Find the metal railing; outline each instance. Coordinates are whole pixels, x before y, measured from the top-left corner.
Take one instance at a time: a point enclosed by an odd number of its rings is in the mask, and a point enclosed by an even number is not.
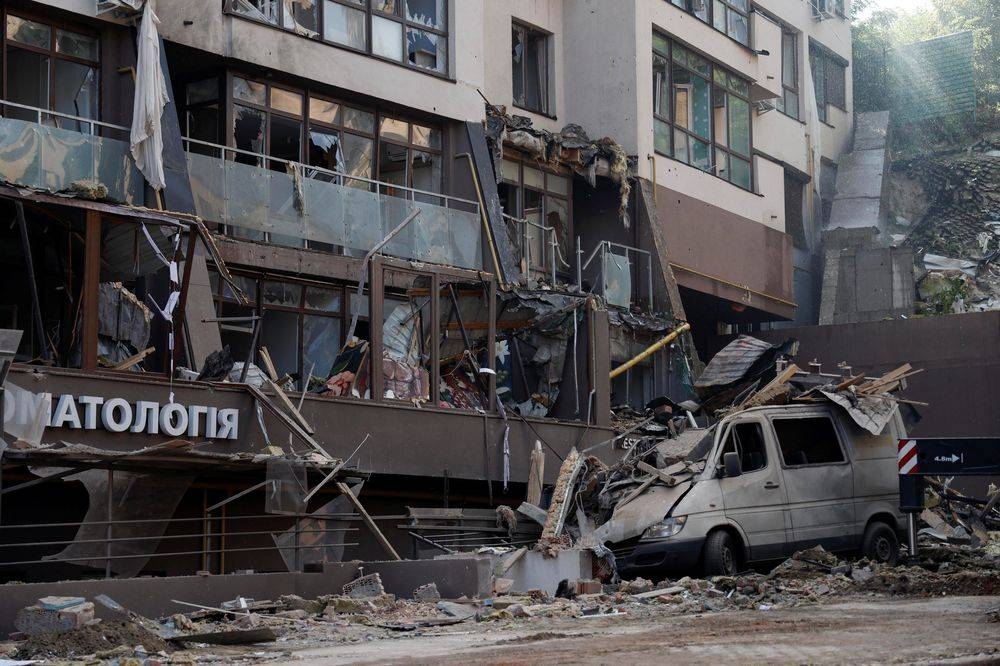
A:
[[[135,205],[144,204],[144,181],[132,158],[128,138],[131,131],[128,127],[0,99],[0,179],[22,186],[51,191],[69,191],[82,181],[96,182],[107,188],[106,198]]]
[[[653,298],[652,255],[649,251],[608,241],[601,241],[585,260],[577,238],[577,284],[582,288],[584,274],[593,267],[589,275],[593,282],[590,293],[599,288],[602,296],[609,305],[628,309],[632,303],[642,300],[642,285],[645,281],[646,302],[651,313],[653,309]],[[640,265],[645,262],[645,271]],[[599,256],[600,260],[594,264]]]
[[[482,240],[479,203],[459,197],[408,187],[232,147],[184,137],[184,143],[197,212],[205,220],[222,224],[251,239],[302,247],[312,242],[366,253],[414,209],[421,211],[419,217],[383,248],[385,255],[475,269],[482,268]]]
[[[522,280],[526,283],[532,275],[547,275],[552,284],[556,284],[556,272],[559,250],[554,228],[525,219],[512,216],[504,213],[503,217],[511,244],[515,253],[515,258],[521,268]]]
[[[57,564],[72,564],[96,569],[95,563],[103,563],[105,578],[113,577],[116,563],[123,560],[150,560],[198,555],[198,564],[191,572],[216,569],[217,573],[226,573],[225,554],[258,553],[292,551],[291,570],[300,571],[304,570],[303,551],[328,547],[357,546],[358,542],[340,542],[333,544],[303,542],[302,537],[309,534],[354,533],[359,531],[359,527],[326,527],[327,522],[356,522],[362,519],[356,514],[310,514],[288,515],[275,514],[228,515],[222,514],[197,517],[133,520],[110,520],[0,525],[0,575],[10,567],[49,566]],[[78,531],[85,527],[95,527],[103,531],[103,538],[57,539],[42,537],[38,540],[13,540],[16,532],[43,533],[74,528]],[[226,542],[256,537],[269,537],[292,529],[293,540],[290,545],[269,544],[231,547]],[[164,534],[148,536],[115,536],[115,530],[123,531],[131,525],[163,525]],[[53,553],[54,557],[39,556],[38,550],[70,546],[85,547],[74,554]],[[187,526],[188,531],[192,524],[200,524],[200,529],[176,534],[166,533],[169,527],[177,525]],[[256,525],[246,529],[236,529],[246,521],[255,521]],[[161,544],[180,543],[180,547],[161,550]],[[259,523],[272,523],[280,523],[272,529],[263,529]],[[321,528],[302,524],[306,520],[322,524]],[[374,517],[381,520],[398,520],[400,516]],[[136,552],[144,543],[150,545],[146,552]],[[199,543],[197,548],[186,545],[184,541]],[[213,568],[213,555],[217,563]]]

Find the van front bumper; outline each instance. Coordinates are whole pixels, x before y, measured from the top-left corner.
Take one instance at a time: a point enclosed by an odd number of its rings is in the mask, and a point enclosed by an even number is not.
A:
[[[697,566],[701,555],[704,540],[699,538],[691,539],[682,539],[671,538],[653,542],[639,542],[632,548],[613,549],[619,574],[631,575],[667,571],[691,571]]]

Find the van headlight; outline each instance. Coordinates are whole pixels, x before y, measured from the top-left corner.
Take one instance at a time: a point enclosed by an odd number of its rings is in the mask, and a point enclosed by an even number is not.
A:
[[[663,539],[677,535],[682,529],[686,521],[686,516],[677,516],[675,517],[667,517],[660,522],[646,529],[641,538],[642,541]]]

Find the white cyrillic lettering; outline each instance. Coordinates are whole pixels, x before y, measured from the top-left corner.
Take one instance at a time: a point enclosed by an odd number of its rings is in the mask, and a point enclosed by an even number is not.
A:
[[[208,413],[208,407],[197,405],[188,405],[188,419],[189,423],[187,433],[187,437],[196,437],[200,433],[198,433],[200,425],[200,417]]]
[[[122,398],[114,398],[105,402],[102,408],[101,415],[102,424],[108,430],[112,432],[123,432],[128,429],[132,423],[133,417],[133,412],[131,404],[126,400]]]
[[[104,403],[104,398],[95,396],[78,396],[77,401],[84,407],[83,422],[83,428],[90,430],[96,429],[97,425],[97,406]]]
[[[76,405],[72,395],[65,394],[60,397],[53,415],[51,422],[51,427],[66,427],[79,429],[81,425]]]
[[[159,402],[143,401],[136,401],[134,422],[130,430],[132,433],[138,433],[146,429],[148,434],[158,434],[159,430]]]
[[[181,405],[177,403],[170,403],[161,407],[159,418],[159,423],[161,431],[166,434],[172,436],[180,436],[186,432],[188,425],[188,414],[186,409]]]
[[[217,408],[211,406],[207,408],[205,435],[206,439],[213,439],[217,437]]]
[[[219,427],[217,437],[223,439],[236,439],[238,436],[238,420],[239,410],[235,408],[224,409],[218,410],[218,423]]]

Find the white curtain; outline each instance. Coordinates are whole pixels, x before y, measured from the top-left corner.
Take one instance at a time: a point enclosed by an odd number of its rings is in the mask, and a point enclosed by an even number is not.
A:
[[[152,188],[158,191],[164,189],[163,157],[162,112],[169,100],[164,74],[161,67],[159,38],[157,28],[159,21],[154,12],[151,1],[146,1],[138,36],[136,84],[131,134],[131,150],[137,166]]]

